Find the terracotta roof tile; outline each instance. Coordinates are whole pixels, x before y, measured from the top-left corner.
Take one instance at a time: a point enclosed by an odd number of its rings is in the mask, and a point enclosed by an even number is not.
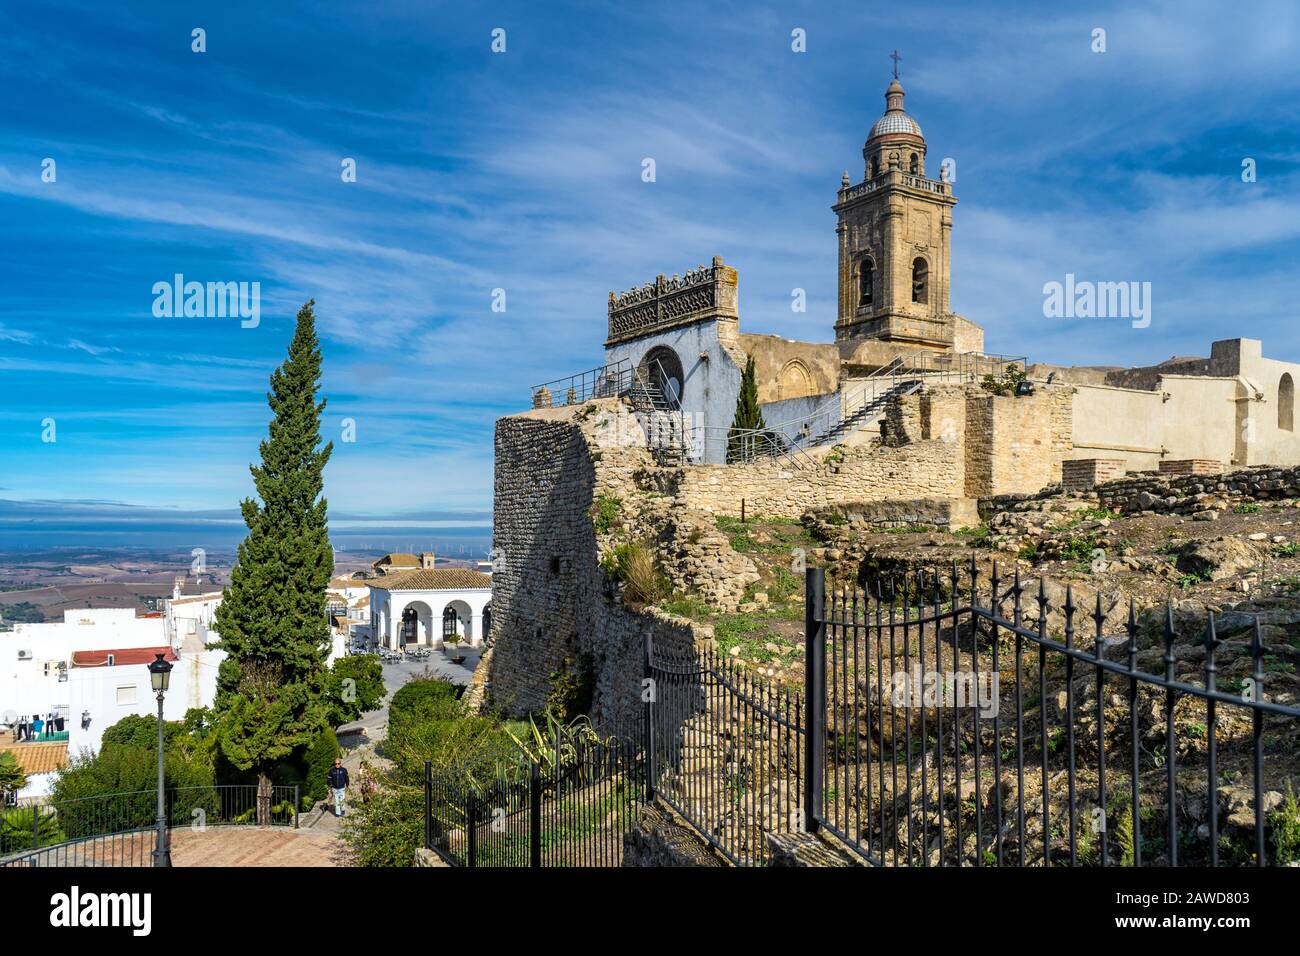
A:
[[[444,569],[424,569],[391,573],[378,580],[367,582],[371,589],[393,591],[422,590],[448,590],[483,589],[491,587],[491,576],[467,569],[453,568]]]
[[[91,667],[108,666],[108,655],[113,655],[115,666],[146,664],[153,662],[158,653],[164,653],[166,661],[175,662],[178,658],[170,646],[75,651],[72,656],[72,666],[77,667]]]
[[[23,772],[29,775],[52,772],[68,765],[68,745],[66,741],[42,743],[0,743],[0,752],[12,752]]]

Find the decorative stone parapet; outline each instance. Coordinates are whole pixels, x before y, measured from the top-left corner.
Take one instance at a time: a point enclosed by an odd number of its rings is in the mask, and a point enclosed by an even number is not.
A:
[[[606,346],[638,338],[645,335],[710,319],[720,318],[738,321],[737,294],[738,277],[735,269],[724,264],[722,258],[714,256],[711,266],[700,266],[682,276],[657,276],[655,281],[619,294],[610,291],[608,307],[608,335]]]

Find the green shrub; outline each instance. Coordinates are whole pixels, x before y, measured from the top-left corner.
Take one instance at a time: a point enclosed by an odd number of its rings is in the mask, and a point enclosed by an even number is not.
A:
[[[614,525],[620,514],[623,499],[617,496],[602,493],[593,503],[591,507],[591,514],[594,530],[599,534],[607,533]]]
[[[1300,861],[1300,805],[1290,782],[1288,781],[1286,798],[1281,806],[1268,816],[1275,850],[1275,865],[1284,866]]]
[[[395,693],[389,705],[389,735],[399,734],[409,726],[422,720],[443,719],[459,715],[463,710],[458,701],[463,689],[443,679],[413,678]]]
[[[364,867],[409,867],[414,865],[414,850],[423,845],[423,787],[401,786],[380,789],[366,802],[354,802],[342,824],[341,836],[353,864]]]
[[[652,550],[643,542],[627,542],[618,546],[608,554],[605,563],[606,571],[624,584],[623,597],[630,607],[636,607],[652,604],[666,596],[669,590],[668,582],[658,567]]]
[[[0,797],[10,793],[17,793],[26,785],[27,776],[11,751],[0,752]]]
[[[53,802],[65,802],[73,799],[156,789],[157,784],[156,719],[131,716],[106,729],[100,751],[94,755],[83,753],[73,757],[69,765],[57,775],[52,788]],[[182,722],[164,723],[164,777],[167,788],[210,787],[216,782],[216,764],[213,740],[186,733]],[[148,745],[140,745],[147,737]]]
[[[10,853],[50,846],[65,842],[68,838],[59,825],[59,821],[55,814],[43,809],[38,821],[33,820],[33,807],[17,807],[0,812],[0,853]],[[36,846],[33,845],[33,824],[37,827]]]
[[[335,760],[342,752],[334,729],[327,727],[308,747],[303,758],[303,766],[304,774],[301,783],[304,793],[309,795],[313,802],[326,798],[328,791],[327,775]]]
[[[552,690],[546,702],[546,710],[564,724],[576,717],[589,713],[593,702],[595,687],[595,673],[590,655],[578,655],[574,657],[565,657],[560,667],[550,675]]]
[[[356,720],[364,713],[381,708],[386,691],[383,682],[382,666],[374,655],[357,655],[338,658],[326,676],[326,699],[329,710],[329,724],[334,727]]]
[[[1018,384],[1027,378],[1026,373],[1017,365],[1013,363],[1007,365],[1004,369],[1001,378],[996,377],[993,373],[989,373],[984,376],[980,384],[983,389],[996,395],[1005,396],[1013,395]]]

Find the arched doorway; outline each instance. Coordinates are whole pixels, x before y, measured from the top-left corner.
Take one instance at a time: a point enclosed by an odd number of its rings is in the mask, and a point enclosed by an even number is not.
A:
[[[680,402],[684,387],[685,376],[681,361],[676,352],[667,346],[657,346],[649,351],[643,359],[640,369],[643,380],[658,388],[660,392],[669,403],[674,405]]]
[[[473,613],[469,605],[461,600],[453,600],[446,605],[442,613],[442,623],[441,634],[444,641],[454,635],[463,641],[470,642],[473,638]]]
[[[491,626],[492,618],[491,603],[489,602],[484,608],[482,614],[482,637],[487,638],[491,633]]]
[[[432,611],[425,602],[415,601],[407,605],[402,611],[397,623],[397,648],[399,649],[407,645],[430,644],[432,636]]]

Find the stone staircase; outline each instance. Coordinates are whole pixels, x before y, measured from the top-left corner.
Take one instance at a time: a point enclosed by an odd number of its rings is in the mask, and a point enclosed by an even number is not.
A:
[[[878,393],[833,427],[810,439],[805,443],[803,447],[815,447],[835,443],[848,434],[871,426],[879,420],[890,400],[909,394],[920,388],[922,384],[921,379],[905,379]]]

